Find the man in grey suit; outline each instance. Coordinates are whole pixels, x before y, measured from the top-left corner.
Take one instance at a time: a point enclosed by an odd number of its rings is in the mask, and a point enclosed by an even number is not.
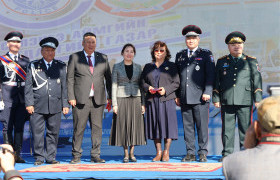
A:
[[[229,155],[223,159],[223,172],[226,179],[235,180],[243,180],[252,179],[256,180],[263,179],[275,180],[279,178],[280,138],[280,96],[273,96],[267,98],[260,102],[258,109],[258,120],[251,124],[246,133],[244,147],[248,149],[235,153]]]
[[[72,154],[73,158],[70,163],[75,164],[81,162],[82,151],[81,147],[84,133],[88,119],[90,120],[92,146],[91,153],[91,162],[100,163],[105,163],[106,160],[100,159],[100,150],[102,135],[102,121],[104,106],[106,103],[106,94],[104,80],[106,81],[106,88],[108,95],[107,103],[111,106],[111,74],[107,56],[101,53],[95,51],[96,45],[96,35],[90,32],[84,34],[82,43],[84,50],[70,55],[67,70],[68,98],[69,102],[72,106],[73,112],[73,123],[74,129],[72,147]]]

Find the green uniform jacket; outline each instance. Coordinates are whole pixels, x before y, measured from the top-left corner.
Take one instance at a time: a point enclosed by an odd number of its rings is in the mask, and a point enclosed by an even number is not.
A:
[[[253,105],[253,101],[256,102],[260,102],[262,98],[262,79],[260,71],[259,73],[259,68],[257,59],[243,54],[243,56],[235,63],[231,55],[224,56],[217,60],[216,69],[216,76],[213,91],[213,103],[219,102],[223,105]]]

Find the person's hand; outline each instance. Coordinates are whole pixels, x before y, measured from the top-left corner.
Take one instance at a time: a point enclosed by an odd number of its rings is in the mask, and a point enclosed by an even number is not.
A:
[[[145,106],[141,106],[141,113],[144,114],[145,112]]]
[[[27,106],[26,109],[27,110],[29,114],[33,114],[34,112],[34,106]]]
[[[254,121],[249,127],[246,132],[245,136],[244,145],[245,149],[248,149],[256,147],[256,146],[258,143],[258,139],[255,129],[256,131],[255,127],[256,128],[258,122],[256,121]]]
[[[209,101],[210,99],[210,95],[206,94],[203,94],[202,96],[202,100],[205,101]]]
[[[215,102],[213,103],[216,108],[220,108],[221,107],[220,102]]]
[[[65,115],[69,113],[69,108],[68,107],[64,107],[63,110],[63,114]]]
[[[258,107],[260,103],[258,102],[256,102],[254,103],[256,108],[258,108]]]
[[[106,108],[108,111],[109,112],[110,112],[112,104],[112,100],[111,99],[107,99],[107,104]]]
[[[0,110],[4,110],[5,105],[2,99],[0,102]]]
[[[165,91],[164,87],[160,87],[159,90],[160,91],[156,91],[162,96],[165,95],[166,91]]]
[[[76,100],[70,100],[68,101],[70,105],[74,108],[76,105]]]
[[[180,107],[180,99],[179,98],[175,98],[175,101],[176,105]]]
[[[113,106],[113,111],[116,115],[118,111],[118,106]]]
[[[0,159],[1,171],[3,171],[5,173],[10,170],[14,170],[15,169],[14,167],[15,161],[13,153],[13,149],[11,145],[7,144],[1,144],[0,147],[2,148],[0,152]]]
[[[149,87],[149,91],[151,94],[155,94],[157,92],[153,90],[155,89],[151,86]]]

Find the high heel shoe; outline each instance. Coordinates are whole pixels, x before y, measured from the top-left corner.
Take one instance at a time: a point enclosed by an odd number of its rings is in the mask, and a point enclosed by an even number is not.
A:
[[[165,162],[169,161],[169,151],[165,150],[163,152],[162,161]]]
[[[160,161],[162,157],[162,151],[158,151],[155,158],[154,157],[152,161],[154,162],[157,161]]]

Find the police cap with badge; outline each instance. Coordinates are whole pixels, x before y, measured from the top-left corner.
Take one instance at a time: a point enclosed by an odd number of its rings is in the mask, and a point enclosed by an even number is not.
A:
[[[191,36],[198,36],[203,33],[202,32],[202,31],[198,26],[194,25],[187,25],[189,26],[185,26],[182,31],[182,35],[186,37]]]
[[[11,41],[16,41],[21,42],[22,38],[23,38],[23,34],[17,31],[13,31],[9,33],[5,36],[4,40],[8,42]]]
[[[40,60],[36,60],[31,63],[31,71],[33,78],[34,76],[36,87],[33,87],[33,90],[37,90],[41,88],[47,84],[48,80],[41,75],[43,74],[39,74],[42,72],[42,68],[41,70],[40,65],[37,67],[35,67],[34,63],[36,63]],[[43,39],[42,39],[39,44],[42,48],[45,47],[50,47],[56,49],[58,47],[59,43],[57,39],[53,37],[47,37]],[[37,81],[40,80],[41,80],[41,82]]]
[[[53,37],[48,37],[43,39],[42,39],[39,44],[42,48],[45,47],[50,47],[56,49],[58,47],[59,43],[57,39]]]
[[[228,44],[240,43],[244,43],[246,40],[246,36],[242,33],[238,31],[233,31],[235,32],[231,32],[230,35],[229,33],[225,39],[225,43]]]

